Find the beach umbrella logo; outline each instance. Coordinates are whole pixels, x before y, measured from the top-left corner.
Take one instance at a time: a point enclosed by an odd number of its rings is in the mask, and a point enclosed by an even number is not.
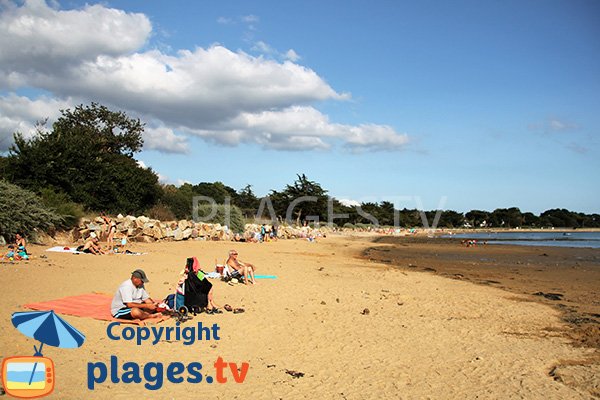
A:
[[[3,360],[2,367],[2,384],[7,394],[20,398],[34,398],[46,396],[53,391],[55,378],[54,373],[54,364],[51,359],[43,356],[42,351],[44,344],[55,347],[64,348],[77,348],[84,344],[85,336],[75,328],[52,311],[14,312],[11,318],[13,325],[23,334],[40,342],[39,347],[33,345],[35,352],[33,356],[24,356],[10,357]]]

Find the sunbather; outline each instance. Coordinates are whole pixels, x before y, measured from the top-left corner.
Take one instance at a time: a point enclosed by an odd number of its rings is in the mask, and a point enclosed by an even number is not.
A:
[[[248,283],[256,284],[255,280],[254,275],[256,268],[253,264],[243,262],[237,258],[238,254],[236,250],[229,250],[229,256],[226,263],[227,266],[233,269],[233,273],[230,275],[234,278],[238,278],[243,277],[246,285],[250,284]]]
[[[116,291],[111,304],[111,313],[115,318],[131,320],[136,319],[142,320],[152,318],[160,318],[162,314],[157,312],[157,304],[153,301],[145,290],[144,283],[149,282],[144,271],[139,269],[132,272],[131,278],[123,282]]]
[[[93,236],[95,237],[90,237],[84,244],[77,247],[77,251],[80,252],[92,254],[97,255],[105,254],[107,253],[103,250],[102,250],[99,244],[99,240],[97,236]]]

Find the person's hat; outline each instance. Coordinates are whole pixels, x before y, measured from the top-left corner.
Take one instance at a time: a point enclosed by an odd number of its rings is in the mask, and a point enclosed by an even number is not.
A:
[[[132,272],[132,276],[136,277],[140,279],[145,283],[148,283],[149,281],[144,271],[140,269],[138,269]]]

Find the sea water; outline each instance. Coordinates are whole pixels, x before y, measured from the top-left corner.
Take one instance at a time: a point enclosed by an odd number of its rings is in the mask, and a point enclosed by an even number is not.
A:
[[[543,246],[589,248],[600,248],[600,232],[570,231],[552,231],[542,232],[538,231],[534,232],[529,231],[525,232],[512,231],[510,232],[481,232],[465,233],[450,235],[443,235],[442,238],[471,239],[479,241],[487,241],[488,244],[503,244],[514,245],[537,246]]]

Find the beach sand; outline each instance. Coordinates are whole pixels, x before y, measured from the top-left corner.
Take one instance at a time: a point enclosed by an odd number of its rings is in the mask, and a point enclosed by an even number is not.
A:
[[[180,341],[160,341],[156,345],[146,342],[140,346],[130,341],[113,341],[107,337],[108,322],[70,316],[62,316],[87,336],[83,347],[76,349],[44,348],[44,355],[53,359],[56,366],[56,387],[51,399],[183,399],[199,397],[217,399],[407,399],[500,398],[587,399],[600,393],[598,364],[593,361],[598,349],[573,345],[564,332],[570,329],[557,308],[532,300],[532,296],[461,280],[396,267],[387,262],[371,261],[363,257],[366,247],[391,245],[370,243],[371,238],[333,236],[314,242],[291,240],[257,244],[235,243],[241,259],[255,263],[259,274],[277,275],[277,279],[261,279],[256,286],[233,285],[214,280],[217,303],[246,308],[243,314],[198,315],[181,327],[218,324],[221,340],[199,341],[187,347]],[[146,288],[155,299],[171,293],[188,256],[196,256],[204,269],[212,269],[216,259],[222,263],[233,243],[188,241],[171,243],[135,244],[134,250],[148,253],[140,256],[111,255],[95,256],[43,252],[44,247],[34,246],[29,250],[36,256],[32,261],[0,265],[0,284],[4,291],[0,301],[0,357],[32,354],[35,341],[17,332],[9,318],[14,311],[24,311],[22,304],[93,292],[112,293],[137,267],[145,270],[150,280]],[[142,366],[152,363],[203,363],[202,373],[215,377],[213,364],[219,356],[228,362],[250,363],[244,383],[235,383],[229,371],[227,383],[172,383],[165,380],[160,390],[150,391],[141,383],[112,383],[109,379],[88,391],[87,363],[110,363],[110,356],[117,356],[120,375],[124,362],[134,362]],[[174,319],[157,325],[175,327]],[[287,372],[300,372],[305,375],[295,378]]]

